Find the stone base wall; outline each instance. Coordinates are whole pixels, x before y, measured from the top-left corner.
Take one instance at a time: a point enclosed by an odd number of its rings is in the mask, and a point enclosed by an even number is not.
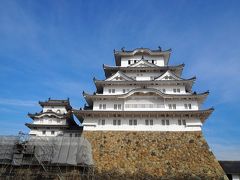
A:
[[[92,145],[93,159],[94,159],[96,174],[100,179],[101,175],[103,179],[125,179],[129,178],[140,179],[226,179],[224,172],[208,146],[201,132],[135,132],[91,131],[86,131],[82,133],[89,141]]]

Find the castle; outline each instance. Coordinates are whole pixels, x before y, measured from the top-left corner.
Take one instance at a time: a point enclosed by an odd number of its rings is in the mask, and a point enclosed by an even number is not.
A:
[[[214,108],[202,109],[201,105],[209,94],[208,91],[201,93],[192,92],[192,87],[196,79],[195,77],[185,79],[181,77],[184,66],[184,64],[174,66],[169,64],[171,49],[163,51],[160,47],[156,50],[152,50],[145,48],[140,48],[130,51],[123,49],[119,51],[114,50],[115,66],[103,65],[106,80],[93,79],[96,87],[96,92],[89,94],[83,91],[83,95],[87,103],[82,109],[72,109],[69,102],[65,100],[50,100],[39,103],[43,108],[42,112],[35,114],[28,114],[35,122],[26,125],[31,129],[30,134],[37,136],[80,136],[82,129],[73,121],[72,113],[78,118],[83,127],[82,135],[89,141],[92,146],[92,153],[96,171],[102,179],[111,178],[118,178],[122,179],[129,178],[149,178],[182,179],[193,178],[224,179],[224,172],[210,150],[202,134],[202,126]]]

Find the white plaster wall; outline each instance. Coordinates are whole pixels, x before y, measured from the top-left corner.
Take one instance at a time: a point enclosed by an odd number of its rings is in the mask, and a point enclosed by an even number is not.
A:
[[[93,108],[93,110],[103,110],[105,109],[99,109],[99,104],[106,104],[106,108],[105,110],[113,111],[117,111],[114,109],[114,104],[121,104],[122,109],[121,109],[122,111],[124,107],[123,104],[123,100],[117,100],[113,101],[101,100],[103,101],[96,100],[98,101],[94,101]]]
[[[141,87],[139,86],[105,86],[103,90],[103,94],[106,95],[122,94],[124,94],[123,91],[123,89],[125,89],[125,93],[126,93],[134,89],[139,88]],[[115,93],[109,93],[109,89],[115,89]]]
[[[135,55],[137,56],[127,57],[122,57],[121,60],[121,65],[122,67],[126,67],[129,66],[128,61],[129,60],[140,60],[142,59],[142,55]],[[164,66],[165,64],[164,65],[164,60],[162,56],[157,56],[159,57],[155,56],[153,57],[148,55],[144,55],[144,59],[147,60],[156,60],[156,63],[155,64],[159,66]]]
[[[185,119],[186,121],[186,126],[184,125],[178,125],[178,118],[163,118],[159,119],[155,118],[99,118],[86,118],[83,123],[84,129],[84,130],[95,131],[113,130],[114,131],[201,131],[202,122],[198,119]],[[138,123],[137,125],[129,125],[129,119],[133,119],[132,120],[136,119]],[[113,125],[113,121],[114,119],[118,120],[119,119],[121,120],[121,125]],[[153,125],[145,125],[145,121],[146,119],[150,120],[151,119],[153,120]],[[162,125],[162,119],[168,119],[170,124],[168,125]],[[102,119],[105,119],[105,125],[100,125],[98,121]],[[194,124],[194,126],[191,125]]]
[[[165,89],[165,92],[166,94],[187,94],[185,88],[185,86],[181,85],[174,85],[176,86],[172,85],[163,85],[159,86],[155,85],[150,85],[152,86],[148,86],[148,88],[152,88],[157,89],[161,91],[164,89]],[[180,93],[176,92],[176,93],[173,92],[173,89],[180,89]]]
[[[115,111],[114,106],[114,104],[121,104],[122,108],[121,110],[132,111],[138,111],[142,110],[147,111],[157,111],[155,110],[163,111],[167,110],[171,111],[186,110],[192,111],[193,110],[197,110],[199,109],[197,101],[183,100],[164,100],[160,97],[157,97],[156,95],[155,99],[151,99],[147,96],[145,97],[140,97],[137,99],[132,97],[130,98],[119,100],[98,100],[94,101],[93,106],[93,110],[101,110]],[[176,109],[169,109],[168,103],[169,104],[176,104]],[[192,108],[193,109],[185,109],[184,104],[191,104]],[[106,109],[99,109],[99,104],[106,104]],[[148,109],[148,105],[150,106],[151,103],[154,106],[149,108]],[[145,107],[139,105],[141,104],[145,104]],[[135,103],[138,106],[134,106]]]
[[[150,88],[156,89],[162,91],[164,90],[162,89],[165,89],[165,93],[168,94],[190,94],[188,93],[187,93],[184,86],[182,85],[177,85],[179,86],[175,85],[176,86],[172,85],[150,85],[145,87]],[[127,86],[105,86],[103,89],[103,94],[106,95],[123,94],[123,89],[125,89],[126,94],[127,92],[132,90],[135,89],[140,88],[140,86],[132,86],[134,85],[130,86],[131,85]],[[115,93],[109,93],[109,89],[115,89]],[[174,89],[180,89],[180,93],[178,92],[175,93],[173,90]]]
[[[142,81],[151,80],[151,77],[155,78],[161,75],[160,71],[159,73],[142,72],[137,72],[139,73],[126,73],[126,75],[132,78],[137,80],[138,81]]]
[[[63,113],[67,113],[67,111],[65,107],[57,106],[53,107],[55,106],[47,106],[43,107],[43,112],[48,112],[46,111],[50,110],[57,113],[58,110],[60,110],[60,113],[65,114]]]
[[[34,129],[30,130],[29,134],[32,135],[41,136],[57,136],[64,133],[62,132],[64,131],[57,129],[56,129]],[[55,131],[54,135],[51,134],[51,131]],[[46,132],[46,134],[44,135],[42,132],[45,130]]]

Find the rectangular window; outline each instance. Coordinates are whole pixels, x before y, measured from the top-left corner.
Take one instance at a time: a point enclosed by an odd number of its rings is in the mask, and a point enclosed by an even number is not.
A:
[[[165,93],[167,91],[164,89],[162,89],[163,93]]]
[[[113,125],[117,125],[117,120],[113,120]]]
[[[111,93],[111,89],[108,89],[108,92]]]
[[[128,60],[128,64],[131,64],[131,60]]]
[[[42,130],[42,134],[45,135],[46,133],[45,129],[43,132]]]
[[[162,125],[170,125],[170,124],[169,120],[162,120]]]
[[[155,64],[155,62],[156,61],[152,60],[152,64]]]
[[[149,125],[149,121],[147,120],[145,120],[145,125]]]
[[[137,60],[134,60],[134,63],[137,63]]]
[[[114,104],[114,108],[116,111],[117,107],[117,104]]]
[[[121,125],[121,120],[116,121],[118,122],[118,125]]]
[[[153,125],[153,120],[150,120],[150,125]]]
[[[129,125],[133,125],[133,120],[129,120]]]
[[[177,89],[177,92],[180,93],[180,89]]]
[[[176,89],[173,89],[173,92],[176,93]]]
[[[168,104],[169,109],[172,109],[172,104]]]
[[[55,133],[55,131],[51,131],[51,135],[54,135]]]
[[[125,91],[127,90],[123,89],[123,93],[127,92]]]
[[[134,125],[137,125],[137,120],[134,120]]]
[[[99,109],[102,109],[102,104],[99,104]]]
[[[165,125],[165,120],[162,120],[162,125]]]
[[[188,108],[191,109],[192,109],[192,108],[191,104],[188,104]]]
[[[166,120],[166,125],[170,125],[169,120]]]
[[[101,120],[101,125],[105,125],[105,120],[103,120],[105,119]]]
[[[178,125],[182,125],[182,121],[180,120],[178,120]]]
[[[115,89],[112,89],[112,93],[115,93]]]
[[[173,109],[176,109],[176,104],[172,104]]]
[[[106,104],[103,104],[103,109],[106,109]]]
[[[188,105],[186,104],[184,104],[184,108],[187,109],[188,109]]]
[[[185,127],[186,125],[186,120],[182,120],[182,123]]]
[[[118,110],[122,109],[121,108],[121,104],[118,104]]]

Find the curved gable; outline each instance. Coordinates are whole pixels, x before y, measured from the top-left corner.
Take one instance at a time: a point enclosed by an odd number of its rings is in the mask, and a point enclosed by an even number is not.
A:
[[[134,89],[126,94],[120,97],[121,98],[126,98],[132,96],[156,96],[164,97],[164,94],[160,91],[156,89],[146,88],[137,88],[139,89]]]

